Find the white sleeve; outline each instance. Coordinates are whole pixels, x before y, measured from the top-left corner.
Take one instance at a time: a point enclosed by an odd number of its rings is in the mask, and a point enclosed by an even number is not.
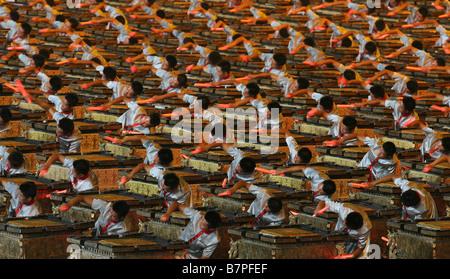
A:
[[[127,105],[130,110],[135,110],[139,105],[135,102],[131,101],[127,103]]]
[[[36,76],[41,82],[43,84],[49,81],[49,77],[44,73],[43,72],[39,72]]]
[[[54,104],[55,106],[56,109],[62,102],[61,98],[55,95],[49,95],[48,98],[48,100]]]
[[[30,63],[30,59],[27,55],[21,54],[20,53],[18,57],[21,62],[22,62],[27,68]]]
[[[376,140],[374,138],[366,137],[363,142],[365,142],[363,143],[373,148],[374,147],[378,146]]]
[[[286,138],[286,142],[288,146],[290,154],[294,156],[295,156],[297,152],[298,144],[292,136],[290,136]]]
[[[243,156],[243,152],[241,150],[234,146],[231,146],[225,151],[236,160],[236,159],[240,160]]]
[[[104,66],[100,65],[95,68],[99,73],[103,74]]]
[[[396,105],[398,102],[394,100],[385,100],[385,107],[395,109]]]
[[[5,190],[15,198],[13,195],[14,195],[16,191],[19,187],[20,186],[14,183],[9,181],[5,186]]]
[[[253,106],[258,110],[262,109],[262,108],[266,107],[266,106],[263,101],[256,99],[251,102],[252,106]]]
[[[411,188],[407,185],[409,185],[409,181],[401,178],[397,178],[396,180],[395,178],[394,184],[396,184],[402,191],[402,193],[410,189]]]
[[[109,81],[106,85],[106,87],[110,89],[114,89],[118,84],[118,82],[116,81]]]
[[[314,92],[313,94],[312,92],[311,98],[318,102],[320,102],[320,99],[324,96],[320,93]]]
[[[189,103],[191,105],[195,105],[193,104],[197,101],[197,97],[193,95],[189,94],[184,94],[183,99],[183,101]]]
[[[335,114],[331,113],[329,114],[328,115],[327,120],[332,122],[334,123],[338,123],[340,120],[341,119],[340,116],[339,116]]]
[[[93,201],[91,207],[93,210],[97,210],[101,212],[103,212],[107,206],[108,204],[109,203],[100,199],[93,199]]]
[[[66,157],[63,163],[63,167],[72,167],[74,162],[74,160],[70,158],[68,158]]]
[[[359,33],[360,34],[358,34],[354,37],[361,43],[359,44],[364,44],[368,41],[366,41],[366,37],[363,35]]]
[[[169,75],[171,75],[168,72],[162,69],[158,69],[155,74],[162,79],[164,79]]]

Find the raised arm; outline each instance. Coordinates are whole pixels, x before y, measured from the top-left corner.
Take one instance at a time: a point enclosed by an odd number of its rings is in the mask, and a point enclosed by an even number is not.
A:
[[[252,184],[249,183],[241,180],[242,181],[240,181],[233,185],[233,187],[226,191],[217,195],[222,196],[230,195],[234,193],[239,190],[239,189],[244,187],[248,190]]]
[[[74,206],[75,205],[82,202],[86,204],[91,207],[94,200],[94,198],[86,195],[78,195],[72,199],[67,203],[63,203],[60,207],[61,210],[67,210]]]
[[[307,167],[308,166],[294,166],[284,169],[276,170],[274,171],[274,175],[287,174],[285,173],[300,172],[298,171],[304,172]]]
[[[64,163],[64,161],[66,157],[62,155],[57,152],[54,152],[49,158],[46,162],[41,168],[41,171],[46,171],[51,165],[57,161],[61,162],[59,163]]]
[[[173,212],[174,211],[177,209],[179,209],[182,213],[187,206],[176,201],[173,201],[169,207],[168,208],[165,214],[161,216],[161,221],[167,221]]]

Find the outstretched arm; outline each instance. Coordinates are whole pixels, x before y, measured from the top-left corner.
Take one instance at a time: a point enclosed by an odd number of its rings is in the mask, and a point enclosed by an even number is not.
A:
[[[49,170],[48,169],[51,165],[57,161],[61,162],[59,163],[64,163],[64,161],[66,157],[62,155],[57,152],[54,152],[49,158],[46,162],[41,168],[41,171]]]
[[[83,195],[78,195],[72,199],[67,203],[62,204],[60,207],[60,209],[67,210],[79,203],[82,202],[86,204],[91,207],[94,200],[94,198],[89,196]]]

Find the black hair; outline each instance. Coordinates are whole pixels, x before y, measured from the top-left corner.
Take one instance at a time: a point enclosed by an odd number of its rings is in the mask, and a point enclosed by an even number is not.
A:
[[[356,78],[356,74],[354,70],[350,69],[346,69],[343,73],[344,78],[347,80],[355,80]]]
[[[282,112],[282,108],[280,104],[278,102],[274,101],[270,102],[267,106],[267,108],[271,113],[273,109],[278,109],[278,113],[281,113]]]
[[[201,108],[205,110],[210,106],[210,101],[208,97],[206,96],[199,96],[198,98],[197,96],[197,101],[200,102],[201,102]]]
[[[279,32],[280,36],[284,38],[288,38],[289,37],[289,33],[287,29],[288,28],[283,28],[279,30]]]
[[[226,73],[230,73],[231,71],[231,66],[230,62],[225,60],[222,60],[216,65],[221,68],[222,72]]]
[[[160,125],[161,121],[160,116],[160,114],[156,112],[149,114],[150,120],[150,127],[155,127],[159,125]]]
[[[377,46],[375,42],[371,41],[366,43],[364,48],[371,54],[375,53],[376,49],[377,51]]]
[[[341,47],[351,47],[353,45],[353,41],[350,38],[346,37],[342,39],[341,42]]]
[[[361,228],[363,224],[363,218],[361,214],[357,212],[352,212],[347,215],[345,223],[346,223],[346,225],[349,229],[356,230]]]
[[[92,61],[98,64],[102,64],[101,60],[97,57],[95,57],[89,60]]]
[[[173,160],[173,154],[171,149],[165,148],[163,148],[158,151],[158,157],[160,162],[162,166],[169,166]]]
[[[429,13],[427,8],[425,7],[420,7],[418,10],[418,12],[422,15],[424,19],[428,16]]]
[[[283,53],[275,53],[273,56],[273,58],[279,67],[281,67],[285,65],[287,60],[286,55]]]
[[[330,196],[336,192],[336,185],[334,181],[329,179],[322,182],[323,184],[322,189],[326,195]]]
[[[205,2],[201,2],[201,5],[200,5],[203,9],[208,10],[210,9],[210,5],[209,4]]]
[[[183,39],[182,44],[193,43],[194,43],[194,40],[192,38],[188,37],[187,37]]]
[[[207,57],[208,60],[210,64],[215,65],[217,65],[222,59],[222,57],[220,53],[216,51],[212,51]]]
[[[319,103],[323,108],[324,110],[328,111],[332,109],[334,104],[333,100],[331,96],[324,96],[320,99]]]
[[[417,92],[419,85],[418,87],[418,82],[415,80],[409,80],[406,84],[407,89],[413,94]]]
[[[22,152],[18,151],[14,150],[16,151],[11,152],[8,157],[7,159],[10,163],[13,168],[18,168],[22,166],[24,164],[25,160],[23,155]]]
[[[241,168],[244,173],[253,173],[255,169],[256,165],[256,163],[254,159],[250,157],[245,157],[240,160],[239,164]]]
[[[166,15],[164,10],[159,9],[158,11],[157,9],[156,15],[160,18],[165,19]]]
[[[165,187],[166,185],[169,189],[173,189],[172,190],[179,186],[180,182],[179,178],[176,173],[170,172],[171,173],[166,173],[163,177]]]
[[[132,92],[133,90],[134,96],[136,96],[142,94],[143,90],[143,86],[141,82],[137,81],[133,81],[131,84]]]
[[[302,7],[305,7],[310,5],[310,1],[308,0],[300,0],[299,2],[301,3]]]
[[[251,82],[247,84],[246,87],[248,89],[248,93],[251,97],[256,98],[257,96],[260,92],[260,88],[258,84],[254,82]]]
[[[88,45],[88,46],[92,46],[93,44],[93,42],[88,38],[83,38],[82,41],[83,39],[84,43]]]
[[[62,79],[58,76],[54,76],[50,78],[49,83],[51,87],[52,91],[56,92],[61,89],[63,84],[62,83]]]
[[[217,228],[220,224],[221,222],[221,218],[218,212],[214,210],[211,210],[207,212],[204,217],[208,225],[208,228],[213,229]]]
[[[12,119],[12,115],[11,111],[8,107],[4,107],[0,109],[0,116],[3,121],[4,124],[6,124]]]
[[[180,87],[182,88],[187,86],[187,81],[188,83],[187,76],[185,74],[181,73],[177,75],[177,80],[179,84],[179,88]]]
[[[10,19],[16,22],[19,20],[20,16],[20,14],[15,10],[11,10],[9,13]]]
[[[32,58],[35,64],[35,66],[39,68],[44,66],[45,62],[45,60],[44,56],[43,56],[39,54],[36,54],[32,56]]]
[[[119,15],[114,18],[122,24],[125,24],[126,22],[125,18],[121,15]]]
[[[214,124],[211,129],[210,134],[213,136],[220,136],[224,139],[226,139],[227,133],[227,128],[225,124],[221,122]]]
[[[441,139],[442,145],[445,151],[445,153],[449,153],[450,151],[450,137],[445,137]]]
[[[53,6],[55,6],[55,2],[52,0],[45,0],[45,1],[48,5],[52,7]]]
[[[167,60],[170,69],[174,69],[176,66],[178,62],[176,57],[173,55],[167,55],[166,58],[166,62]]]
[[[376,10],[376,8],[374,4],[371,8],[370,6],[366,4],[366,6],[368,9],[367,15],[369,15],[375,12]]]
[[[130,207],[126,201],[122,200],[119,200],[114,202],[112,208],[114,212],[116,212],[120,220],[121,219],[123,218],[128,214]]]
[[[307,89],[309,86],[309,80],[305,78],[300,77],[300,78],[297,79],[298,88],[299,90],[302,89]]]
[[[115,68],[111,66],[106,66],[105,68],[104,66],[103,73],[104,75],[107,80],[111,80],[111,81],[115,79],[117,75],[117,72]]]
[[[402,193],[400,198],[403,205],[408,206],[415,206],[420,202],[420,198],[419,194],[415,191],[411,189],[410,189]]]
[[[128,44],[131,45],[136,45],[140,42],[139,41],[136,37],[133,37],[128,39]]]
[[[406,111],[411,112],[415,109],[416,103],[415,99],[411,97],[407,96],[405,96],[402,101],[403,104]]]
[[[65,22],[65,16],[62,14],[58,14],[57,16],[56,14],[55,21],[64,22]]]
[[[343,118],[343,122],[342,123],[350,130],[348,131],[352,131],[356,128],[357,124],[357,121],[355,117],[350,115],[348,115]]]
[[[376,27],[378,31],[382,31],[386,28],[386,24],[384,20],[382,19],[378,19],[375,23],[375,27]]]
[[[74,29],[76,29],[78,27],[79,23],[80,22],[76,19],[74,18],[70,18],[67,20],[71,23],[71,27]]]
[[[73,120],[69,118],[66,117],[61,119],[58,122],[58,127],[62,129],[64,135],[65,134],[69,134],[74,130],[75,126]]]
[[[299,158],[302,163],[309,163],[311,161],[312,157],[312,153],[310,149],[306,147],[302,147],[304,148],[300,148],[297,152],[297,154]]]
[[[385,94],[385,91],[383,86],[379,85],[374,85],[369,89],[372,94],[373,94],[375,98],[384,98]]]
[[[73,166],[77,174],[82,175],[84,175],[83,176],[88,174],[90,170],[90,162],[85,159],[78,159],[73,162]]]
[[[238,34],[233,35],[232,37],[232,41],[234,41],[240,37],[244,36],[243,35],[238,33]]]
[[[396,71],[396,67],[393,65],[389,65],[384,68],[387,70],[392,71]]]
[[[25,198],[35,198],[35,197],[37,193],[37,189],[36,184],[32,181],[28,181],[23,183],[19,186],[19,188]]]
[[[78,103],[78,97],[76,93],[67,93],[66,95],[65,93],[65,98],[67,101],[69,106],[72,107],[76,106]]]
[[[391,157],[397,152],[395,144],[392,142],[387,142],[383,143],[382,147],[387,157]]]
[[[303,41],[303,45],[304,44],[311,47],[315,47],[316,45],[315,40],[313,38],[307,37],[309,38],[305,38]]]
[[[443,57],[438,57],[437,59],[436,57],[436,62],[438,66],[445,66],[446,64],[446,59]]]
[[[423,48],[423,43],[421,41],[415,40],[411,43],[411,46],[417,49],[422,50]]]
[[[270,210],[272,213],[276,213],[283,209],[283,205],[281,199],[280,199],[276,197],[270,197],[267,201],[267,205]]]
[[[25,22],[23,22],[22,24],[21,22],[21,27],[24,31],[24,35],[29,35],[31,33],[32,29],[31,25],[29,23]]]
[[[49,50],[45,48],[41,49],[40,48],[38,54],[44,57],[44,59],[48,59],[50,58],[50,54],[51,54],[50,50]]]

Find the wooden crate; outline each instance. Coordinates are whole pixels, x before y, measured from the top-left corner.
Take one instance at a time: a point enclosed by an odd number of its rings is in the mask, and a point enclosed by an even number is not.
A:
[[[26,218],[14,218],[3,220],[0,224],[0,242],[3,247],[0,252],[0,257],[8,259],[65,259],[70,255],[67,251],[68,242],[67,241],[68,236],[81,235],[86,230],[93,226],[93,223],[85,222],[76,222],[51,215],[41,215],[41,216]]]
[[[337,245],[341,245],[347,240],[348,236],[341,233],[332,233],[311,228],[311,227],[299,225],[291,225],[278,228],[262,228],[259,230],[254,230],[247,228],[238,227],[229,229],[230,234],[237,237],[237,240],[231,243],[231,249],[230,254],[232,258],[241,259],[331,259],[338,255]]]
[[[104,236],[96,238],[88,237],[80,237],[74,236],[67,239],[68,242],[74,250],[70,257],[76,259],[162,259],[174,259],[183,255],[183,250],[188,247],[188,243],[180,241],[171,241],[152,235],[143,233],[141,234],[133,234],[122,237],[114,236]]]
[[[399,220],[390,220],[387,224],[390,231],[389,236],[390,251],[389,258],[394,259],[450,259],[450,218],[446,217],[447,218],[440,218],[437,220],[419,220],[415,223],[409,221]]]

